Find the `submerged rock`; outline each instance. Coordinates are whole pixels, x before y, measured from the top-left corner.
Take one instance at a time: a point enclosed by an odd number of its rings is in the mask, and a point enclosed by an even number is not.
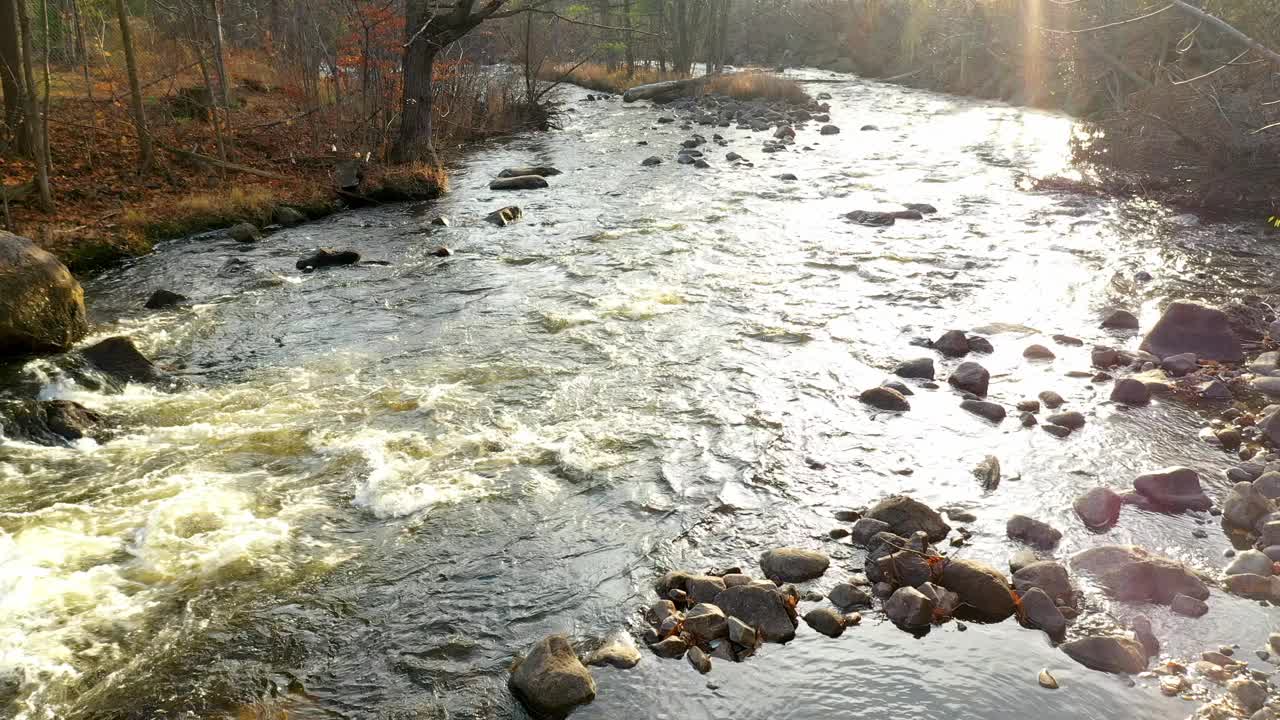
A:
[[[1117,674],[1135,674],[1145,671],[1147,664],[1147,658],[1141,645],[1134,640],[1117,636],[1095,636],[1066,643],[1061,646],[1064,653],[1081,664],[1092,669]]]
[[[769,579],[792,583],[808,581],[819,577],[825,573],[830,563],[829,557],[821,552],[796,548],[780,548],[765,552],[760,559],[760,565],[765,576]]]
[[[846,629],[846,622],[844,616],[829,608],[817,608],[807,613],[804,617],[805,622],[815,631],[832,638],[840,637]]]
[[[537,643],[527,657],[513,667],[509,685],[518,698],[528,707],[538,713],[555,716],[565,716],[577,706],[589,703],[596,697],[596,687],[590,672],[582,665],[567,638],[562,635],[553,635]]]
[[[508,206],[492,212],[485,217],[487,221],[500,227],[505,227],[521,219],[523,214],[521,208],[514,206]]]
[[[154,310],[165,309],[177,306],[185,302],[189,299],[187,296],[165,289],[158,289],[152,293],[144,306],[147,309]]]
[[[82,287],[63,263],[28,239],[0,230],[0,357],[40,352],[68,350],[88,332]]]
[[[1086,550],[1072,557],[1071,564],[1077,569],[1093,574],[1108,593],[1121,600],[1132,601],[1147,601],[1168,605],[1177,594],[1184,594],[1200,600],[1207,600],[1210,592],[1203,581],[1181,563],[1134,546],[1108,545]]]
[[[869,226],[890,226],[894,224],[896,219],[892,213],[876,211],[864,211],[858,210],[845,214],[843,217],[850,222],[857,224]]]
[[[1200,359],[1224,362],[1240,362],[1244,356],[1240,343],[1233,333],[1228,316],[1219,310],[1187,302],[1177,302],[1170,305],[1142,342],[1140,349],[1162,358],[1185,353],[1193,353]]]
[[[593,666],[610,666],[620,669],[629,669],[636,666],[642,659],[629,633],[619,633],[591,654],[586,664]]]
[[[1021,596],[1022,616],[1024,623],[1030,627],[1042,630],[1048,634],[1050,638],[1056,641],[1061,641],[1065,636],[1067,624],[1066,620],[1059,609],[1045,592],[1038,588],[1033,588]]]
[[[545,177],[561,175],[563,173],[559,169],[549,166],[523,166],[519,167],[508,168],[501,171],[498,176],[500,178],[506,178],[536,176]]]

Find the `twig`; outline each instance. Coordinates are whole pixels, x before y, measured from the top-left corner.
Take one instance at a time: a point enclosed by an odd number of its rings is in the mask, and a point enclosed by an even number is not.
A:
[[[1174,8],[1178,3],[1175,2],[1160,9],[1147,14],[1124,20],[1097,26],[1076,30],[1066,30],[1042,27],[1038,26],[1041,31],[1056,34],[1060,34],[1071,35],[1095,32],[1141,21],[1154,17]]]
[[[1189,84],[1209,77],[1228,67],[1233,65],[1242,58],[1249,53],[1253,49],[1249,48],[1242,52],[1229,62],[1215,69],[1189,79],[1181,81],[1171,81],[1171,84],[1175,86]]]

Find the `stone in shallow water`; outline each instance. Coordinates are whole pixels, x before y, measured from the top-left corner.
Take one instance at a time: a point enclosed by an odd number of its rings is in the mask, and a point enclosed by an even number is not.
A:
[[[1141,349],[1162,358],[1185,353],[1193,353],[1202,359],[1223,362],[1238,362],[1243,359],[1243,351],[1238,340],[1233,333],[1227,315],[1220,310],[1186,302],[1177,302],[1170,305],[1143,341]]]
[[[932,358],[919,358],[901,363],[893,372],[900,377],[933,380],[935,376],[934,364]]]
[[[1062,533],[1046,523],[1021,515],[1013,515],[1006,524],[1006,535],[1012,539],[1017,539],[1035,547],[1045,550],[1052,550],[1056,548],[1062,537]]]
[[[1150,400],[1150,391],[1145,383],[1137,380],[1127,378],[1116,381],[1111,394],[1111,401],[1126,405],[1139,406],[1149,404]]]
[[[900,627],[907,629],[919,629],[927,627],[932,623],[933,615],[933,603],[922,592],[910,587],[904,587],[897,589],[884,605],[884,610],[889,619]]]
[[[1171,603],[1171,610],[1176,614],[1191,617],[1200,617],[1208,613],[1209,609],[1205,602],[1186,595],[1179,594],[1174,597]]]
[[[587,664],[593,666],[610,666],[621,669],[629,669],[640,663],[641,657],[630,635],[626,633],[620,633],[610,639],[590,656]]]
[[[829,637],[835,638],[841,636],[846,628],[845,618],[839,613],[829,608],[818,608],[811,611],[804,616],[805,622],[814,630]]]
[[[861,402],[881,410],[896,412],[904,412],[910,410],[910,405],[902,393],[888,387],[882,386],[865,390],[860,395]]]
[[[1064,644],[1060,647],[1067,655],[1081,664],[1092,669],[1119,674],[1136,674],[1146,670],[1147,660],[1143,647],[1136,641],[1116,636],[1097,636],[1084,638]]]
[[[1155,506],[1174,512],[1189,510],[1204,511],[1212,507],[1212,503],[1201,487],[1199,474],[1195,470],[1184,467],[1170,467],[1143,474],[1134,480],[1134,486],[1136,491],[1151,501]]]
[[[982,366],[975,362],[965,362],[956,368],[948,379],[949,384],[958,389],[966,392],[970,392],[981,398],[987,396],[990,378],[989,372]]]
[[[1073,505],[1074,510],[1087,527],[1097,530],[1110,528],[1118,520],[1123,502],[1121,496],[1107,488],[1094,488],[1077,498]]]
[[[784,582],[802,582],[820,577],[830,565],[830,558],[822,552],[797,548],[780,548],[765,552],[760,559],[760,565],[766,577]]]
[[[563,716],[579,705],[590,703],[596,696],[596,687],[590,672],[582,665],[567,638],[556,634],[537,643],[529,654],[513,668],[509,685],[524,704],[537,712],[553,716]]]
[[[767,642],[785,643],[794,638],[795,626],[791,611],[781,593],[775,589],[758,585],[746,585],[725,589],[715,602],[728,617],[737,619],[757,630],[757,637]]]

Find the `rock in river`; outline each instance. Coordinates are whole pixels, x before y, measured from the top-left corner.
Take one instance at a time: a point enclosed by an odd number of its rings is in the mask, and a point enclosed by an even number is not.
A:
[[[759,638],[767,642],[786,643],[795,637],[795,622],[790,608],[785,598],[777,589],[754,584],[738,586],[726,589],[716,599],[716,604],[729,618],[736,618],[750,627],[755,629]]]
[[[760,565],[765,576],[770,579],[789,583],[802,582],[814,579],[825,573],[830,563],[828,556],[820,552],[789,547],[766,551],[760,558]]]
[[[1066,412],[1050,415],[1047,419],[1048,423],[1074,431],[1083,428],[1086,423],[1086,419],[1082,413],[1075,411]]]
[[[548,166],[524,166],[505,169],[499,173],[498,178],[504,178],[534,176],[546,177],[559,175],[563,173],[559,169]]]
[[[1240,362],[1244,356],[1239,340],[1234,335],[1227,315],[1219,310],[1187,302],[1175,302],[1168,307],[1161,318],[1148,334],[1139,348],[1162,358],[1185,353],[1194,353],[1199,359],[1223,362]]]
[[[865,517],[887,523],[892,533],[905,537],[909,537],[919,530],[923,532],[931,542],[940,542],[950,533],[951,527],[942,519],[941,515],[928,506],[908,496],[896,495],[883,500],[869,510]]]
[[[1102,530],[1109,529],[1118,520],[1123,502],[1122,497],[1110,489],[1098,487],[1092,489],[1076,499],[1073,505],[1074,510],[1087,527],[1094,530]]]
[[[1147,664],[1147,658],[1141,645],[1134,640],[1117,636],[1097,636],[1085,638],[1067,643],[1061,646],[1064,653],[1081,664],[1092,669],[1117,674],[1135,674],[1145,671]]]
[[[835,586],[828,595],[828,599],[836,606],[844,610],[859,607],[868,607],[872,604],[870,596],[858,586],[848,583],[842,583]]]
[[[891,529],[888,523],[871,518],[861,518],[855,522],[851,529],[851,540],[853,544],[862,547],[867,547],[872,541],[875,536],[882,532],[888,531]]]
[[[1199,474],[1195,470],[1184,467],[1170,467],[1144,474],[1135,479],[1134,484],[1135,490],[1149,500],[1156,507],[1174,512],[1181,512],[1186,510],[1207,511],[1212,507],[1212,503],[1201,487]]]
[[[954,559],[946,563],[937,584],[957,594],[967,615],[989,622],[999,622],[1011,616],[1015,610],[1009,583],[1003,574],[989,566],[973,560]]]
[[[935,376],[934,364],[932,358],[920,358],[912,360],[906,361],[902,363],[893,371],[895,375],[905,378],[912,378],[928,380],[933,380]]]
[[[1042,630],[1048,634],[1050,638],[1056,641],[1061,641],[1065,636],[1067,622],[1058,608],[1045,592],[1038,588],[1033,588],[1022,595],[1021,600],[1023,620],[1028,626]]]
[[[1253,483],[1245,482],[1235,484],[1223,504],[1223,522],[1230,527],[1252,530],[1259,520],[1271,512],[1273,508],[1272,503],[1261,493]]]
[[[1205,602],[1186,595],[1179,594],[1172,599],[1170,607],[1172,611],[1176,614],[1188,617],[1200,617],[1208,613],[1209,609]]]
[[[840,130],[837,126],[828,124],[821,127],[820,132],[821,135],[832,135],[839,134]]]
[[[642,166],[650,167],[659,165],[663,162],[661,158],[657,156],[651,156],[644,159],[641,163]]]
[[[918,590],[910,587],[902,587],[895,591],[884,604],[884,610],[889,619],[896,625],[902,628],[910,630],[926,628],[932,623],[934,606],[931,600]]]
[[[684,629],[704,641],[716,640],[728,636],[728,630],[727,620],[721,609],[713,604],[701,603],[692,608],[685,614],[684,623]]]
[[[179,305],[188,300],[187,296],[165,289],[158,289],[152,293],[144,306],[147,309],[154,310],[165,309]]]
[[[881,386],[862,391],[859,401],[881,410],[896,412],[904,412],[910,410],[910,405],[902,393],[889,387]]]
[[[959,330],[951,330],[946,332],[932,344],[933,348],[948,357],[962,357],[970,352],[970,346],[969,341],[965,333]]]
[[[0,401],[0,434],[7,438],[47,446],[59,446],[87,437],[97,439],[102,419],[98,414],[77,403],[64,400],[38,401],[31,400]]]
[[[1133,313],[1123,310],[1115,310],[1105,317],[1102,323],[1102,327],[1112,329],[1139,329],[1139,320]]]
[[[1149,405],[1151,394],[1146,384],[1138,380],[1125,378],[1115,382],[1110,398],[1112,402],[1134,406]]]
[[[485,217],[487,221],[500,227],[505,227],[513,223],[522,218],[522,210],[516,206],[508,206],[492,212]]]
[[[964,400],[961,404],[961,408],[971,413],[995,423],[1000,423],[1007,417],[1007,411],[1003,406],[997,403],[978,400]]]
[[[965,362],[956,368],[948,379],[949,384],[960,390],[972,393],[981,398],[987,395],[990,377],[989,372],[981,365],[975,362]]]
[[[840,637],[846,629],[846,621],[842,615],[830,608],[817,608],[807,613],[804,617],[805,622],[813,629],[822,634],[833,638]]]
[[[1052,550],[1056,548],[1062,537],[1062,533],[1046,523],[1021,515],[1013,515],[1006,524],[1006,531],[1008,538],[1017,539],[1031,546],[1044,550]]]
[[[0,230],[0,357],[37,352],[68,350],[88,332],[82,287],[66,267],[56,258],[27,239]]]
[[[492,181],[488,188],[495,191],[504,190],[526,190],[547,188],[549,184],[542,176],[536,175],[525,175],[527,176],[501,177]]]
[[[228,230],[229,237],[239,243],[251,243],[255,242],[261,238],[261,232],[257,226],[247,222],[234,225]]]
[[[1058,605],[1071,606],[1075,605],[1074,592],[1066,568],[1054,561],[1037,561],[1020,568],[1015,572],[1012,579],[1014,588],[1020,593],[1025,593],[1034,588],[1040,589]]]
[[[620,669],[629,669],[640,663],[641,657],[629,633],[622,632],[609,639],[599,648],[591,654],[587,664],[593,666],[610,666]]]
[[[328,267],[352,265],[360,261],[360,254],[353,251],[339,251],[327,248],[321,248],[315,254],[298,260],[295,265],[297,269],[307,272],[317,269]]]
[[[582,665],[568,639],[562,635],[553,635],[537,643],[529,654],[513,668],[509,686],[525,705],[536,712],[557,717],[566,715],[576,707],[590,702],[595,698],[596,688],[590,672]]]
[[[1209,599],[1209,590],[1203,581],[1181,563],[1134,546],[1106,545],[1085,550],[1072,557],[1071,563],[1076,569],[1093,574],[1105,590],[1118,599],[1128,601],[1147,601],[1168,605],[1177,594],[1184,594],[1200,600]]]
[[[1273,562],[1266,554],[1257,550],[1249,550],[1238,553],[1224,571],[1225,575],[1253,574],[1268,577],[1273,574]]]
[[[117,336],[103,340],[81,351],[81,353],[89,363],[118,384],[123,385],[131,382],[138,383],[150,383],[162,381],[164,376],[146,356],[141,353],[130,338]]]

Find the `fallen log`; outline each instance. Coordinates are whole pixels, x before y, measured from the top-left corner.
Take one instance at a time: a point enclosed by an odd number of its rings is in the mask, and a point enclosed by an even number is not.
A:
[[[708,81],[712,76],[703,76],[703,77],[681,80],[666,81],[636,86],[625,91],[622,98],[624,103],[630,103],[640,100],[666,101],[692,94]]]
[[[291,180],[288,176],[235,163],[224,161],[217,158],[194,152],[161,145],[162,149],[176,156],[232,171],[247,174],[278,180]]]

